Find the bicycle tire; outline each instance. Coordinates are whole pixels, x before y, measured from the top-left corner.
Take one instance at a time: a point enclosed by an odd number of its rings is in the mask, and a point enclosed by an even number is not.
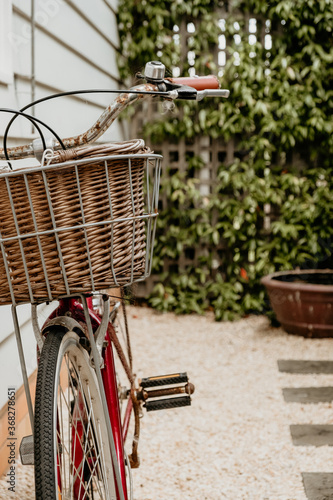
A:
[[[71,498],[78,500],[87,499],[102,500],[116,500],[117,496],[106,423],[95,373],[90,364],[87,351],[80,345],[78,336],[73,332],[53,331],[48,333],[43,347],[39,363],[36,388],[34,430],[35,476],[36,500],[55,500]]]

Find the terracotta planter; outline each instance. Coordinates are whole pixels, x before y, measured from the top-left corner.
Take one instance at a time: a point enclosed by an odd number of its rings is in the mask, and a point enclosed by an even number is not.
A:
[[[308,337],[315,337],[319,338],[328,337],[333,337],[333,270],[299,270],[295,271],[286,271],[274,273],[267,276],[261,280],[262,284],[266,287],[272,307],[278,320],[287,332]]]

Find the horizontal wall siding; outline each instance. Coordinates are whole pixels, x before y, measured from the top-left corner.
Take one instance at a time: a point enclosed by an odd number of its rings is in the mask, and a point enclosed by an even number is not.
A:
[[[35,0],[35,99],[50,93],[78,89],[94,88],[117,89],[121,84],[117,71],[116,54],[119,44],[114,4],[105,0]],[[11,39],[14,80],[12,85],[0,85],[0,100],[13,108],[19,108],[30,102],[32,94],[31,55],[31,2],[27,0],[13,0],[12,33]],[[81,99],[71,98],[54,101],[36,108],[36,117],[46,121],[61,136],[65,137],[84,132],[98,117],[114,96],[106,94],[93,94]],[[11,130],[12,143],[17,143],[20,137],[31,141],[31,124],[20,118]],[[122,140],[124,135],[123,129],[116,123],[102,140]],[[3,134],[4,127],[8,118],[0,115],[0,138]]]
[[[100,33],[111,44],[116,51],[119,47],[119,42],[117,25],[115,11],[108,6],[107,2],[100,2],[96,9],[96,3],[89,1],[82,2],[81,0],[64,0],[72,9],[76,10],[79,16],[96,31]]]
[[[116,55],[115,57],[116,46],[111,41],[111,37],[106,37],[102,31],[97,31],[89,21],[88,17],[82,16],[68,4],[64,3],[60,9],[58,14],[51,18],[46,22],[38,21],[38,16],[36,13],[36,37],[35,42],[36,48],[43,52],[36,55],[37,71],[37,78],[39,72],[43,71],[45,67],[51,66],[55,72],[59,71],[66,82],[66,73],[70,74],[77,73],[75,67],[76,57],[86,61],[89,66],[98,68],[101,73],[105,73],[111,80],[118,81],[116,67]],[[30,25],[30,15],[20,8],[14,7],[14,18],[21,18],[28,22],[28,26],[21,26],[17,28],[19,33],[24,33],[28,32]],[[63,46],[67,52],[66,56],[62,55],[60,61],[54,43],[59,47]],[[50,40],[54,39],[53,45],[49,47],[45,39],[39,39],[41,33],[45,34]],[[17,41],[17,48],[21,48],[25,45],[31,45],[24,42],[24,36]],[[110,29],[113,24],[110,19]],[[29,38],[25,40],[29,42]]]

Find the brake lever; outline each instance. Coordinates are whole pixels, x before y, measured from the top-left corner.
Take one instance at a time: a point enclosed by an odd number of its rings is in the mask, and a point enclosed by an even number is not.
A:
[[[173,93],[177,92],[177,99],[190,100],[197,100],[198,91],[192,87],[183,85],[177,85],[171,84],[172,88],[173,89],[169,89],[167,84],[167,87],[168,91],[175,92]]]
[[[199,101],[206,97],[217,97],[228,98],[230,94],[230,91],[226,89],[205,89],[207,90],[197,91],[197,95],[196,100]]]

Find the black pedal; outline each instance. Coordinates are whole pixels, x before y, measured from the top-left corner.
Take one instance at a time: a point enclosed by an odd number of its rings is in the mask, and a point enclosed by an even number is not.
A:
[[[159,376],[143,378],[140,385],[143,389],[160,386],[171,385],[182,383],[188,383],[188,378],[187,373],[179,373],[175,374]]]
[[[190,396],[180,396],[182,397],[169,398],[159,399],[150,401],[146,401],[143,406],[146,408],[147,412],[151,411],[168,409],[191,405],[191,400]]]
[[[188,379],[187,372],[175,374],[151,377],[145,378],[141,380],[140,389],[137,393],[137,399],[144,402],[143,406],[145,407],[147,411],[161,410],[191,405],[191,395],[195,390],[194,385],[189,382]],[[170,396],[177,396],[175,397],[168,397]]]

